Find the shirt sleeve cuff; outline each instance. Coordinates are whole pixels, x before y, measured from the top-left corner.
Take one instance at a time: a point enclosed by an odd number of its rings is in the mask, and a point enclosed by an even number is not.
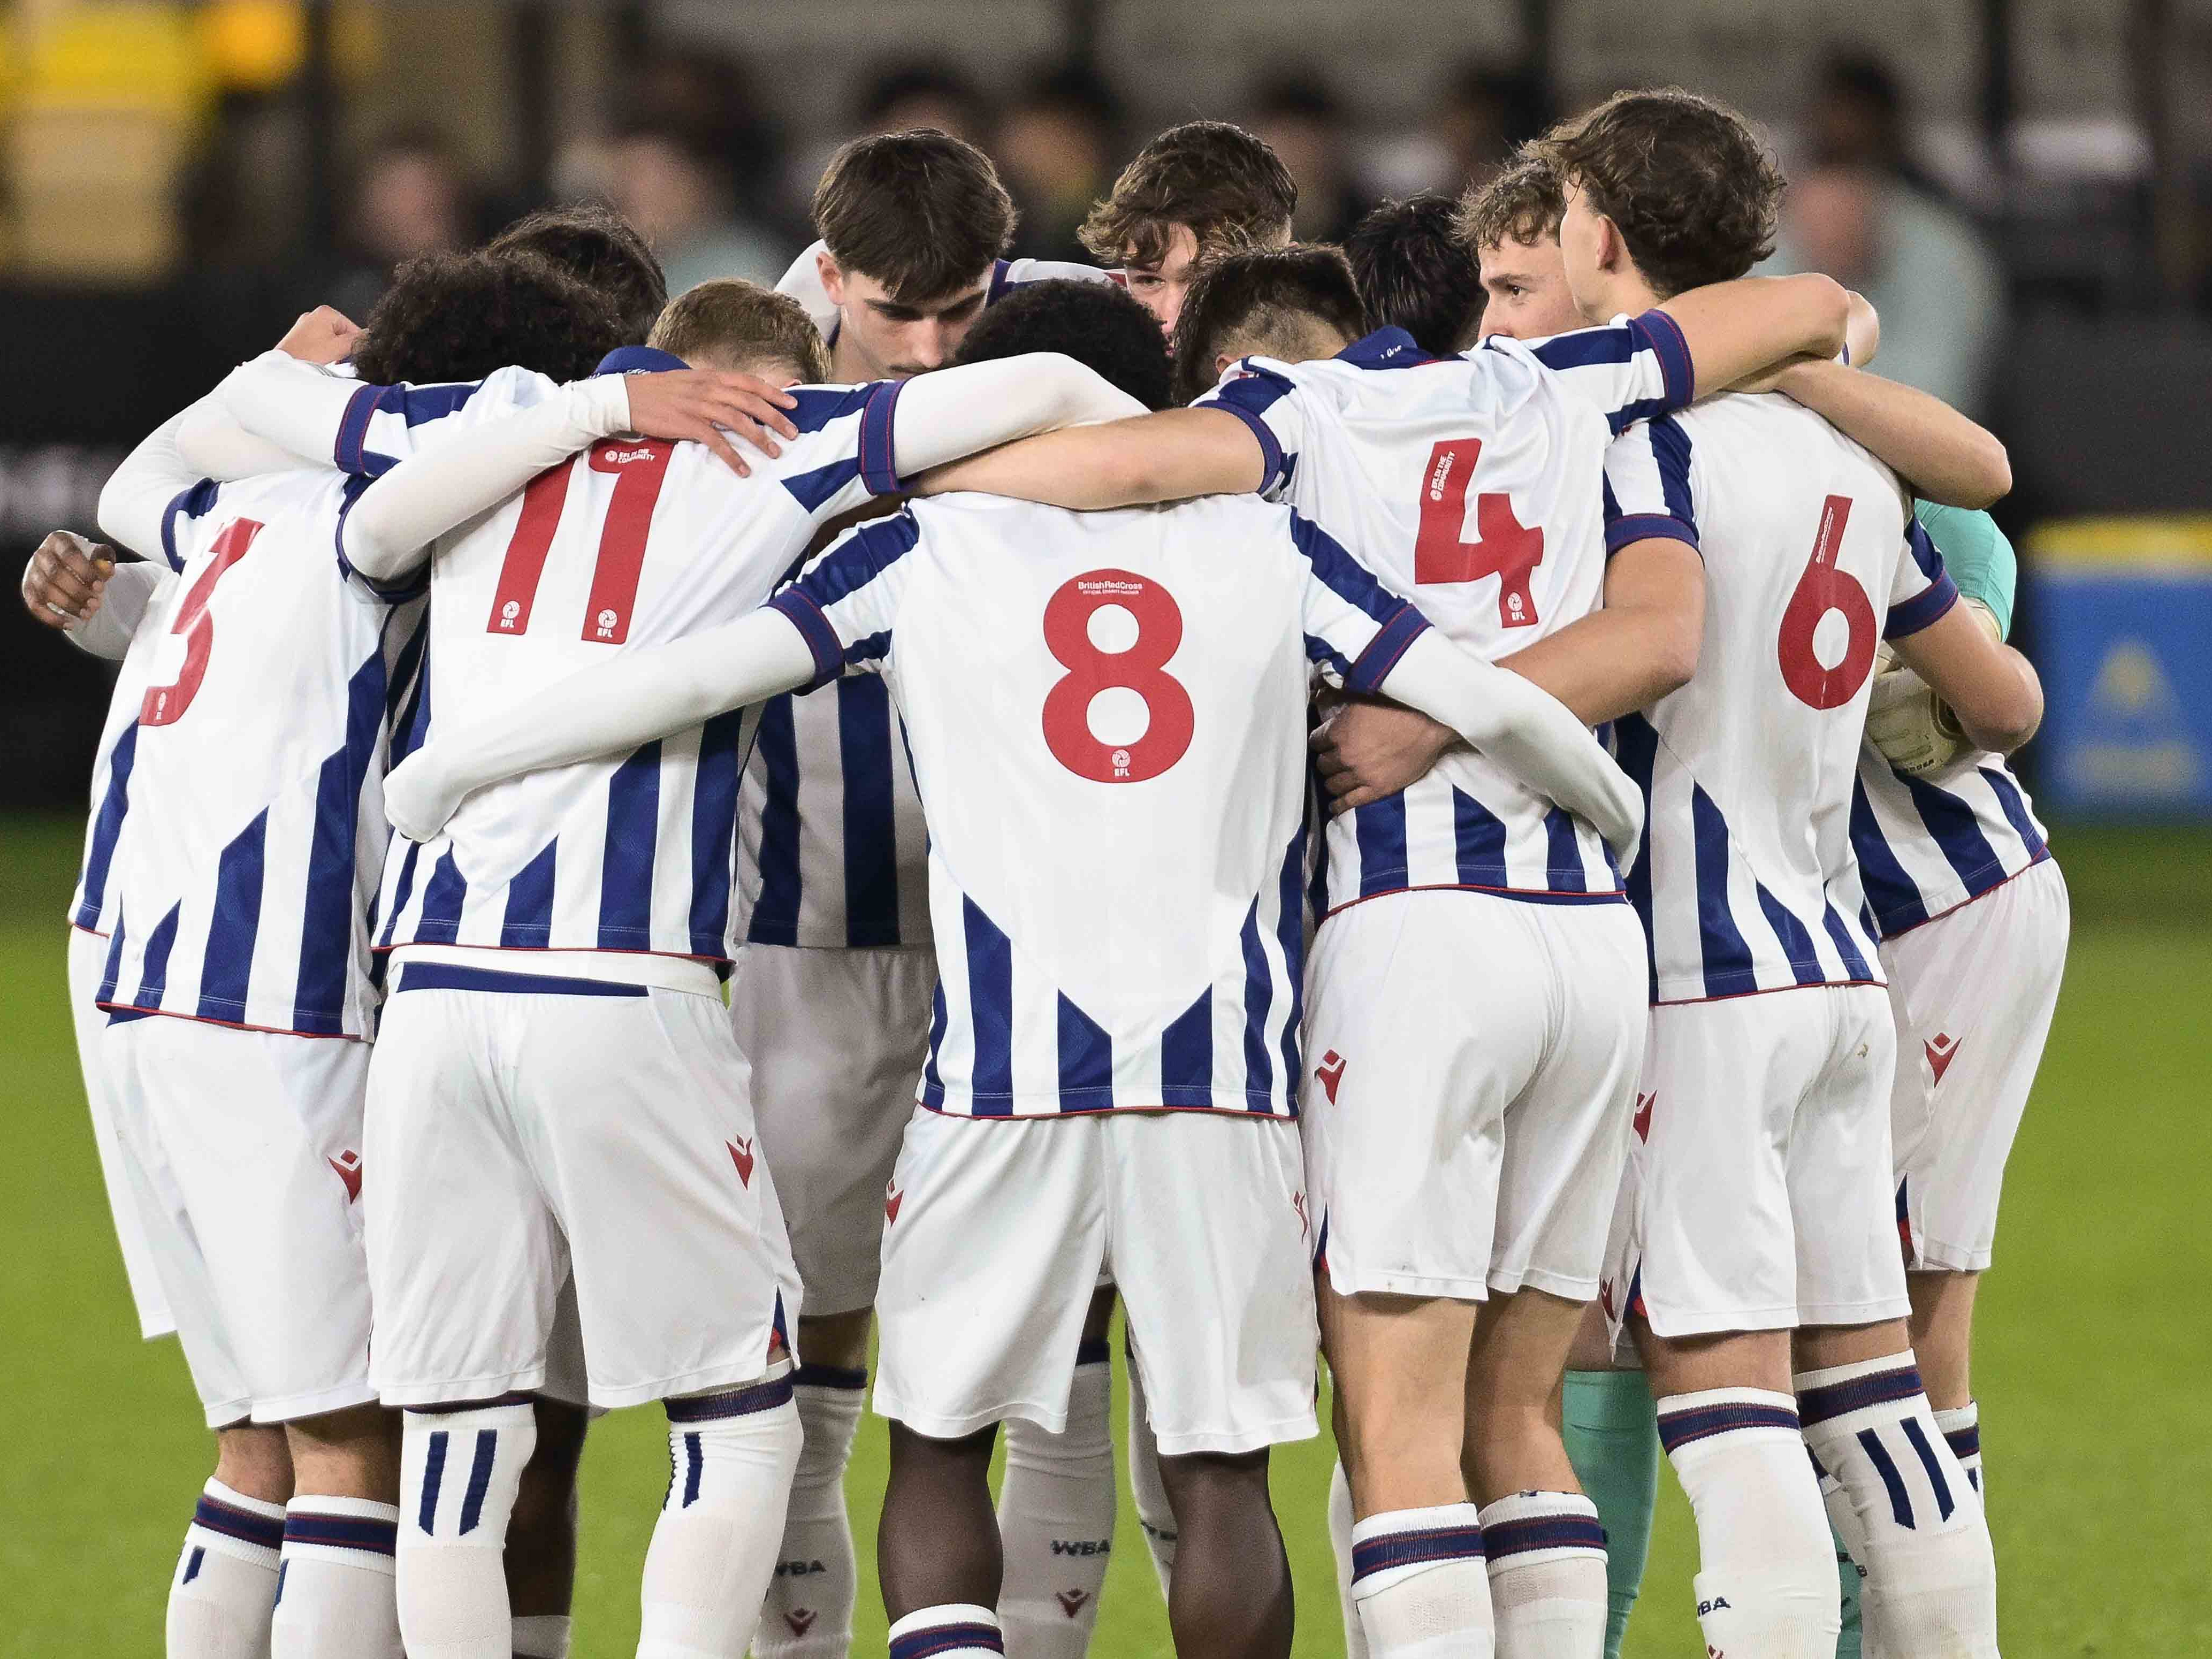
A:
[[[1284,454],[1279,440],[1262,416],[1225,398],[1203,403],[1200,407],[1219,410],[1240,419],[1251,429],[1261,444],[1263,454],[1263,475],[1256,493],[1265,494],[1274,489],[1285,476]]]
[[[1346,679],[1346,690],[1364,694],[1377,690],[1415,640],[1431,626],[1426,617],[1410,604],[1401,604],[1368,644]]]
[[[364,447],[371,420],[387,388],[368,384],[356,389],[349,402],[338,428],[334,446],[333,464],[341,471],[358,475],[368,471]]]
[[[1608,556],[1633,543],[1649,539],[1668,539],[1682,542],[1702,555],[1698,532],[1693,525],[1674,515],[1658,513],[1644,513],[1623,515],[1607,521],[1605,531],[1606,547]]]
[[[1960,594],[1948,571],[1942,572],[1928,588],[1911,599],[1889,609],[1884,629],[1884,639],[1893,641],[1922,631],[1942,618],[1960,601]]]
[[[343,578],[381,601],[396,605],[422,596],[428,591],[430,574],[428,561],[425,561],[420,569],[398,581],[387,583],[368,576],[351,565],[343,550],[347,518],[366,489],[358,479],[348,490],[339,511],[334,535],[334,554]]]
[[[218,485],[213,478],[204,478],[172,498],[163,511],[161,521],[161,537],[162,555],[173,571],[181,573],[185,563],[177,552],[175,539],[175,522],[179,514],[196,518],[207,512],[215,503]]]
[[[1656,307],[1631,320],[1630,325],[1656,355],[1662,366],[1667,404],[1671,410],[1686,407],[1694,398],[1694,369],[1686,341],[1677,321],[1669,314]]]
[[[895,449],[895,408],[907,381],[898,380],[884,383],[870,397],[861,413],[858,438],[858,457],[861,482],[872,495],[879,496],[900,494],[903,487],[898,475]]]
[[[844,665],[843,644],[819,605],[797,587],[787,587],[768,601],[768,606],[779,611],[797,628],[813,656],[816,674],[804,690],[811,690],[841,677]]]

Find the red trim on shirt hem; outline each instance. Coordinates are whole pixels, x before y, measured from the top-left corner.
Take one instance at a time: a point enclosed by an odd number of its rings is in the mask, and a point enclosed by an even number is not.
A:
[[[1427,884],[1402,885],[1365,894],[1327,910],[1321,918],[1322,921],[1370,900],[1410,892],[1443,891],[1482,893],[1513,900],[1541,903],[1558,899],[1584,901],[1593,904],[1610,901],[1627,902],[1627,895],[1624,890],[1528,890],[1467,884]]]
[[[537,955],[587,953],[591,954],[649,957],[698,963],[711,966],[732,963],[736,958],[725,956],[708,956],[594,945],[524,946],[415,939],[396,941],[371,946],[372,954],[386,955],[403,949],[453,949],[488,951],[503,951]]]
[[[96,939],[107,939],[111,938],[111,934],[84,927],[72,919],[68,923],[69,930],[74,932],[81,932]]]
[[[2054,861],[2047,846],[2020,869],[1951,906],[1893,931],[1881,931],[1879,943],[1888,943],[1964,908],[2024,876],[2042,864]]]
[[[1171,1106],[1168,1105],[1113,1106],[1083,1111],[1020,1114],[987,1114],[954,1112],[930,1105],[918,1095],[915,1106],[934,1115],[960,1121],[980,1122],[1032,1122],[1103,1118],[1127,1114],[1199,1113],[1266,1121],[1296,1123],[1301,1119],[1295,1110],[1270,1112],[1219,1106]]]
[[[307,1032],[291,1028],[268,1027],[157,1008],[145,1008],[118,1001],[95,1000],[95,1006],[106,1012],[168,1018],[251,1033],[289,1036],[308,1040],[328,1040],[362,1042],[368,1039],[355,1033]]]
[[[1878,979],[1824,981],[1766,988],[1715,996],[1690,998],[1656,999],[1650,1005],[1654,1007],[1693,1006],[1742,1000],[1746,998],[1799,991],[1863,988],[1886,988],[1887,981]]]

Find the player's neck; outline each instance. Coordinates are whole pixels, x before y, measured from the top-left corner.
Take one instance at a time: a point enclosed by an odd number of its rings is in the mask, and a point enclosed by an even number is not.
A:
[[[832,379],[836,384],[856,385],[881,378],[862,356],[851,327],[841,325],[831,354]]]

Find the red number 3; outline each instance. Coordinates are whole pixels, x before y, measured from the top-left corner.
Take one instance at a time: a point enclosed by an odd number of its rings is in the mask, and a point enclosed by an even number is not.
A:
[[[1831,495],[1826,499],[1816,545],[1784,611],[1778,641],[1778,659],[1785,685],[1799,700],[1819,710],[1832,709],[1850,702],[1867,679],[1875,661],[1878,629],[1872,604],[1863,586],[1836,563],[1851,506],[1849,497]],[[1814,651],[1814,635],[1820,622],[1831,611],[1841,613],[1849,627],[1843,658],[1832,667],[1823,666]]]
[[[1459,584],[1498,576],[1499,625],[1505,628],[1531,626],[1539,619],[1530,587],[1531,574],[1543,559],[1543,530],[1520,525],[1509,495],[1493,492],[1477,495],[1474,502],[1478,539],[1471,543],[1462,539],[1468,499],[1482,446],[1479,438],[1439,441],[1432,447],[1423,477],[1413,578],[1418,585]]]
[[[263,526],[256,521],[238,519],[225,527],[211,545],[215,557],[195,580],[179,609],[170,632],[186,636],[185,659],[176,679],[168,684],[149,686],[143,695],[140,723],[149,726],[176,723],[189,708],[205,675],[212,647],[214,620],[207,612],[216,586],[226,572],[245,556]]]
[[[1069,672],[1054,684],[1042,706],[1042,730],[1049,751],[1067,770],[1105,784],[1138,782],[1158,776],[1176,764],[1188,750],[1194,734],[1194,714],[1189,694],[1164,668],[1181,644],[1184,624],[1173,595],[1152,580],[1124,570],[1104,568],[1078,575],[1057,588],[1045,607],[1042,622],[1044,641],[1053,657]],[[1143,735],[1125,745],[1100,741],[1090,726],[1090,706],[1099,692],[1117,688],[1134,690],[1145,703],[1148,721]],[[1113,653],[1100,650],[1088,631],[1094,614],[1108,607],[1120,607],[1136,620],[1137,636],[1126,649]]]

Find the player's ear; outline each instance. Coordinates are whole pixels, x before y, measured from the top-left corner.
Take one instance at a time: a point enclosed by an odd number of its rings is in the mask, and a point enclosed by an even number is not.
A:
[[[834,257],[825,248],[817,252],[816,258],[817,274],[828,299],[832,305],[842,307],[844,302],[844,287],[842,271]]]
[[[1215,356],[1214,368],[1217,380],[1237,359],[1231,355],[1226,352],[1218,352]]]

